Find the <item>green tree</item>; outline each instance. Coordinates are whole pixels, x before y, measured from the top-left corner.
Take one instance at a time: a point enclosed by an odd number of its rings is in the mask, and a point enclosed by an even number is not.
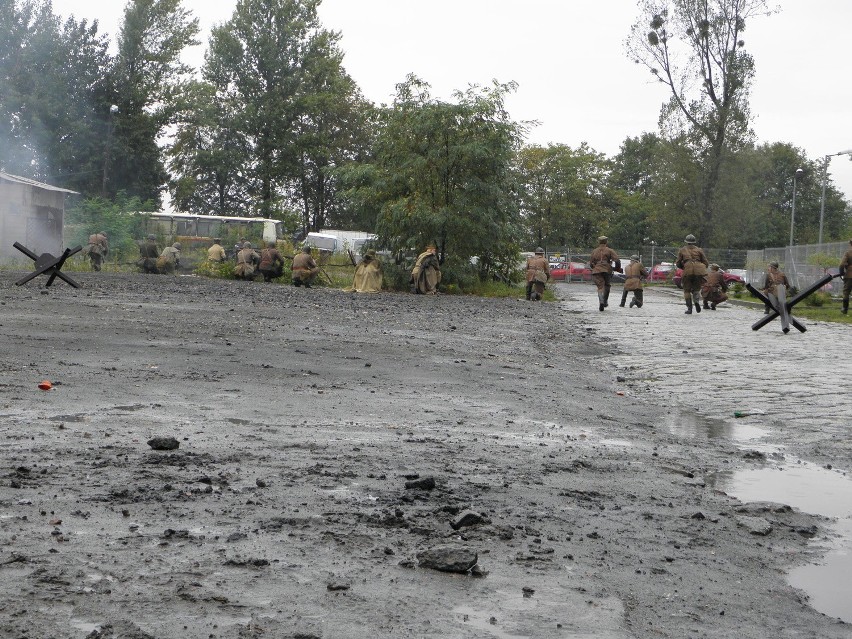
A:
[[[104,195],[111,196],[120,191],[126,191],[129,195],[159,202],[167,179],[163,157],[159,144],[166,128],[173,123],[180,106],[177,97],[185,90],[191,68],[179,61],[185,47],[199,44],[195,38],[199,31],[198,21],[182,5],[182,0],[129,0],[118,40],[118,52],[110,76],[111,95],[118,111],[110,121],[106,154],[109,171]]]
[[[393,250],[411,250],[435,240],[442,260],[450,253],[461,262],[478,255],[481,276],[490,272],[498,261],[505,259],[506,247],[514,245],[519,230],[516,198],[512,192],[513,178],[512,163],[520,141],[521,127],[510,119],[504,103],[506,94],[516,89],[514,84],[495,84],[489,88],[472,87],[454,95],[456,102],[445,102],[431,98],[428,84],[411,75],[398,87],[393,105],[381,113],[371,162],[354,163],[341,173],[350,189],[346,192],[357,206],[378,211],[376,230],[383,244]]]
[[[638,63],[646,66],[657,79],[667,87],[670,97],[661,114],[661,125],[676,133],[685,134],[693,146],[702,171],[699,205],[700,216],[697,235],[704,245],[714,246],[717,203],[716,196],[724,159],[729,152],[738,148],[749,139],[748,91],[754,74],[754,63],[741,38],[748,20],[769,13],[766,0],[640,0],[641,16],[632,29],[627,44],[629,55]]]

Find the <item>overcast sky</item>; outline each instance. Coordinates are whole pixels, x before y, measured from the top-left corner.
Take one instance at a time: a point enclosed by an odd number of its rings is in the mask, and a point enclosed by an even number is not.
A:
[[[575,147],[585,140],[594,150],[613,156],[625,138],[656,130],[659,107],[666,98],[665,87],[653,81],[647,70],[628,61],[623,44],[638,13],[635,0],[416,0],[323,0],[319,12],[324,27],[341,32],[346,67],[367,98],[377,103],[390,102],[396,85],[412,72],[432,85],[434,97],[449,98],[454,89],[464,89],[470,84],[516,81],[520,88],[506,103],[514,120],[540,121],[527,138],[532,144],[562,143]],[[760,142],[789,142],[803,149],[811,159],[852,148],[852,84],[848,79],[848,32],[852,24],[852,0],[779,0],[780,13],[749,22],[744,39],[756,62],[756,76],[751,98],[755,132]],[[123,1],[53,0],[55,13],[98,19],[102,30],[116,36],[124,5]],[[187,61],[200,67],[210,27],[230,19],[236,0],[183,0],[200,20],[202,45],[187,54]],[[847,155],[832,159],[828,175],[852,201],[852,163]]]

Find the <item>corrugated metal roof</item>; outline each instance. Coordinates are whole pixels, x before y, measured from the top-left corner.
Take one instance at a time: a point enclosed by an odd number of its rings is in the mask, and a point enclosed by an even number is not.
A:
[[[67,193],[72,194],[79,194],[78,192],[63,188],[42,183],[31,179],[13,175],[0,171],[0,179],[6,180],[12,182],[28,185],[47,190]]]

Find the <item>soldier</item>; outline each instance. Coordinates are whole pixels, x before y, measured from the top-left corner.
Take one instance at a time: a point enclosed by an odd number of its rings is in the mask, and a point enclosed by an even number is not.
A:
[[[171,246],[164,248],[162,252],[156,261],[157,270],[161,273],[164,274],[174,273],[180,264],[180,253],[181,245],[178,241]]]
[[[701,293],[703,300],[703,309],[716,310],[716,306],[726,301],[728,298],[726,294],[727,290],[727,283],[721,270],[719,265],[714,263],[710,265],[710,271],[706,276],[701,289]]]
[[[440,263],[437,256],[437,248],[434,244],[430,244],[426,248],[424,252],[419,255],[412,270],[410,280],[411,292],[419,294],[436,294],[437,290],[437,286],[441,280],[441,274]]]
[[[702,249],[696,246],[696,237],[691,234],[685,237],[686,245],[679,250],[676,261],[676,266],[682,269],[682,285],[687,309],[685,314],[692,314],[694,306],[696,312],[701,313],[700,294],[709,263]]]
[[[251,242],[245,241],[236,256],[236,264],[234,272],[237,279],[249,280],[253,281],[256,268],[260,261],[260,256],[253,248]]]
[[[771,301],[773,307],[778,308],[779,302],[777,295],[777,286],[784,286],[786,290],[790,288],[789,282],[786,276],[779,268],[779,264],[776,260],[769,263],[768,270],[765,279],[763,291]],[[764,314],[769,314],[770,309],[767,305]]]
[[[139,242],[138,246],[140,251],[140,257],[136,264],[141,268],[144,273],[149,274],[157,274],[158,270],[156,264],[157,259],[160,253],[156,243],[156,236],[153,234],[149,234],[144,242]]]
[[[221,238],[214,238],[213,243],[208,250],[208,262],[215,263],[223,263],[226,259],[226,253],[224,249],[221,245]]]
[[[261,251],[258,269],[263,276],[265,282],[271,282],[272,278],[280,277],[283,273],[284,260],[281,254],[277,249],[275,241],[269,241],[266,248]]]
[[[605,235],[598,238],[598,247],[592,251],[589,263],[591,270],[593,279],[597,287],[599,303],[599,311],[603,311],[608,304],[608,299],[611,287],[611,279],[613,270],[622,273],[621,262],[616,252],[608,246],[608,239]]]
[[[319,268],[312,256],[310,246],[304,246],[301,253],[296,255],[293,260],[292,269],[292,283],[298,287],[303,285],[307,288],[311,288],[314,280],[319,272]]]
[[[849,306],[850,294],[852,291],[852,239],[849,240],[850,247],[844,255],[839,267],[839,272],[844,284],[843,292],[842,313],[847,315]]]
[[[539,247],[535,249],[535,256],[527,259],[526,268],[526,300],[541,301],[546,283],[550,278],[550,273],[549,264],[545,256],[545,252],[543,248]]]
[[[88,241],[88,245],[86,251],[91,263],[93,271],[100,271],[104,259],[107,255],[109,250],[108,246],[107,235],[105,231],[100,231],[102,232],[90,235]]]
[[[631,255],[630,262],[624,270],[625,278],[624,287],[620,304],[621,308],[625,306],[627,296],[630,291],[633,291],[633,298],[630,303],[630,309],[634,306],[641,308],[643,305],[643,283],[649,272],[642,265],[638,255]]]
[[[360,263],[356,267],[354,275],[352,290],[355,292],[367,293],[380,292],[382,287],[383,277],[383,270],[381,262],[378,258],[374,249],[368,249]]]

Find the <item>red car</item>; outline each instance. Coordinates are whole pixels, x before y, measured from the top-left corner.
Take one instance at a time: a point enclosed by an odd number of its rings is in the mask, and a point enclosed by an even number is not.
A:
[[[745,283],[741,276],[722,270],[724,281],[728,284]],[[678,288],[682,288],[682,269],[679,268],[674,271],[673,282]]]
[[[591,281],[591,269],[587,264],[576,262],[560,263],[551,267],[550,271],[552,280],[557,281],[564,281],[570,277],[570,281]]]
[[[655,265],[650,269],[647,281],[652,282],[664,282],[669,280],[674,269],[674,263],[663,262],[662,263]]]

